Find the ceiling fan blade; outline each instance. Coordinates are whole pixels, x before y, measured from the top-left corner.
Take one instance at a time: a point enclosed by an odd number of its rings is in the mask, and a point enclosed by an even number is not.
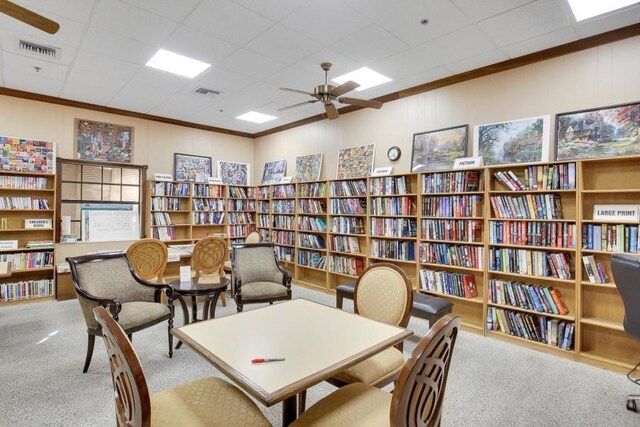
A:
[[[281,111],[298,107],[308,104],[317,102],[320,100],[309,100],[311,101],[307,101],[291,105],[279,109],[276,111]]]
[[[341,97],[337,99],[341,103],[349,104],[357,106],[379,109],[382,107],[383,103],[378,101],[368,100],[364,100],[352,98],[345,97]]]
[[[290,88],[286,88],[282,87],[278,89],[291,92],[299,93],[312,96],[316,96],[312,93],[300,90]]]
[[[353,81],[348,81],[336,87],[331,91],[331,95],[335,96],[339,96],[348,92],[355,89],[360,86],[359,84]]]
[[[58,31],[60,27],[58,23],[16,4],[6,0],[0,0],[0,12],[1,12],[23,22],[34,27],[50,34],[54,34]]]
[[[333,120],[333,119],[337,119],[339,116],[338,112],[334,104],[330,102],[323,104],[325,105],[325,109],[328,119]]]

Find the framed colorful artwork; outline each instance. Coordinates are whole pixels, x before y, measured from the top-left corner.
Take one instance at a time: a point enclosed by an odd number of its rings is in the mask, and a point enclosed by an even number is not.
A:
[[[218,166],[218,175],[223,184],[235,185],[248,186],[250,182],[250,164],[246,163],[223,161],[220,160],[217,162]]]
[[[433,170],[452,169],[455,159],[466,156],[468,142],[468,125],[459,126],[413,134],[413,143],[411,163],[411,172],[419,172]]]
[[[278,160],[274,161],[265,163],[261,184],[263,185],[276,184],[280,182],[285,174],[286,170],[287,160]]]
[[[6,171],[36,173],[49,174],[55,173],[55,143],[48,141],[43,141],[25,138],[4,136],[0,136],[0,159],[2,171]]]
[[[309,181],[316,181],[320,179],[323,157],[323,153],[316,154],[306,155],[296,157],[296,163],[294,177],[294,181],[300,182]]]
[[[175,179],[178,181],[183,181],[206,182],[207,178],[212,176],[212,157],[201,156],[179,153],[174,153],[174,167]]]
[[[375,154],[375,144],[370,145],[339,149],[336,179],[368,177],[373,170]]]
[[[111,162],[128,163],[132,163],[132,152],[134,131],[134,127],[80,119],[75,119],[75,128],[76,154],[79,159]]]
[[[569,160],[626,156],[640,154],[640,103],[632,103],[593,109],[557,114],[556,119],[555,160]]]

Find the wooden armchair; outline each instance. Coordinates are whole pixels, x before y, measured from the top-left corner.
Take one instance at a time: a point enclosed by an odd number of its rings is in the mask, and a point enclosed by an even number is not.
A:
[[[154,281],[160,283],[164,283],[163,275],[165,270],[168,258],[168,249],[164,242],[157,239],[149,238],[145,238],[137,241],[130,245],[126,252],[128,258],[130,263],[138,275],[145,280],[150,281]]]
[[[276,258],[273,243],[257,243],[253,244],[234,245],[231,258],[233,270],[232,274],[235,293],[235,300],[238,312],[242,312],[244,304],[261,303],[278,301],[291,299],[291,274],[281,268]]]
[[[210,276],[224,277],[224,263],[228,255],[227,242],[223,239],[215,237],[207,237],[198,241],[194,247],[192,254],[192,265],[195,272],[195,276],[198,277],[205,275]],[[226,307],[226,297],[224,293],[220,294],[222,305]]]
[[[171,333],[174,315],[173,298],[173,287],[166,285],[150,283],[141,278],[133,269],[125,253],[121,252],[114,252],[80,256],[66,259],[70,266],[72,279],[87,326],[88,340],[87,353],[83,373],[87,372],[91,361],[96,335],[101,337],[102,331],[93,314],[93,309],[100,306],[108,308],[115,321],[119,323],[129,337],[136,332],[166,320],[168,325],[169,358],[173,353],[173,337]],[[167,304],[161,303],[161,295],[164,291],[167,297]]]

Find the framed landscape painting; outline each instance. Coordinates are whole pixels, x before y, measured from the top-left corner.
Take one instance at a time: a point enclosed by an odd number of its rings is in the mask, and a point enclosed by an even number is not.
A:
[[[175,179],[178,181],[183,181],[206,182],[207,178],[212,177],[212,158],[210,157],[191,155],[190,154],[174,153],[174,165]]]
[[[413,143],[411,165],[411,172],[417,172],[431,170],[452,169],[455,158],[465,157],[467,152],[468,130],[468,125],[459,126],[414,134],[413,139]]]
[[[483,156],[485,165],[491,165],[548,161],[550,140],[550,115],[474,126],[474,156]]]
[[[294,181],[300,182],[309,181],[316,181],[320,179],[323,156],[323,153],[315,154],[296,157],[296,163],[294,177]]]
[[[640,103],[634,103],[559,114],[556,117],[556,150],[555,159],[560,160],[568,160],[636,155],[640,155]]]
[[[373,169],[375,152],[375,144],[370,145],[339,149],[337,169],[337,179],[366,177],[370,175]]]
[[[276,184],[280,182],[285,174],[286,170],[287,160],[279,160],[265,163],[261,185]]]
[[[76,150],[77,158],[87,160],[111,162],[128,163],[132,163],[133,127],[88,120],[75,119],[75,132]]]
[[[250,181],[249,177],[250,175],[250,164],[246,163],[231,162],[218,160],[218,175],[223,184],[246,186],[248,186]]]

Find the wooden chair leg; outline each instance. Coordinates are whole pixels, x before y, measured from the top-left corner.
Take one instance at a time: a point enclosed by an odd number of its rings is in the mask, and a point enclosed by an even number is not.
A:
[[[225,291],[220,294],[221,303],[222,301],[222,306],[225,307],[227,306],[226,297]]]
[[[306,395],[307,391],[306,389],[304,390],[298,394],[298,417],[299,417],[303,414],[306,409]]]
[[[128,339],[132,342],[132,334],[127,334]]]
[[[336,295],[336,306],[338,309],[342,309],[343,307],[343,295],[339,292],[337,292]]]
[[[171,332],[171,331],[173,327],[173,318],[168,319],[168,336],[169,354],[169,358],[172,358],[173,352],[173,336]]]
[[[87,372],[92,359],[92,357],[95,341],[95,335],[91,334],[88,334],[88,338],[87,351],[86,358],[83,370],[83,374]]]

